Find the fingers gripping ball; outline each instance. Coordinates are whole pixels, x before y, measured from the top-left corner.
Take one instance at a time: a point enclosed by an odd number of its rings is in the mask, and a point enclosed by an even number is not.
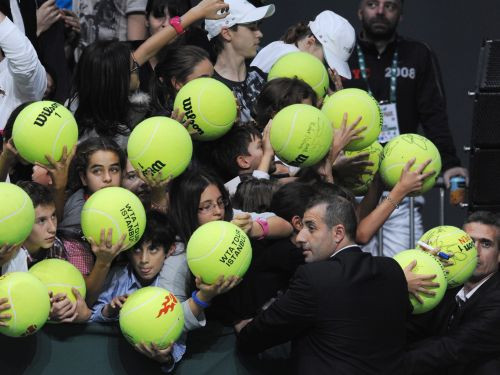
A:
[[[81,225],[85,237],[93,239],[98,244],[100,243],[101,229],[105,229],[107,234],[108,228],[112,228],[112,243],[116,244],[124,233],[126,237],[124,244],[124,249],[128,249],[138,242],[144,232],[146,224],[146,216],[144,208],[138,197],[133,193],[121,187],[109,187],[100,190],[91,195],[83,207],[81,218]]]
[[[45,155],[49,155],[56,161],[60,160],[63,152],[63,147],[66,146],[68,153],[77,142],[78,134],[78,128],[75,120],[71,112],[61,104],[50,101],[39,101],[29,105],[20,112],[15,121],[13,126],[12,135],[15,146],[21,156],[31,163],[37,162],[48,165]]]
[[[321,161],[328,152],[332,143],[333,131],[330,122],[324,114],[318,109],[312,106],[305,104],[294,104],[284,108],[277,113],[273,120],[270,132],[270,140],[272,146],[279,158],[289,165],[305,167],[313,165]]]
[[[329,84],[329,75],[323,63],[317,58],[311,54],[306,52],[294,52],[287,54],[277,60],[268,73],[268,81],[269,81],[275,78],[297,78],[302,80],[311,86],[318,96],[318,98],[322,98],[326,95]]]
[[[2,311],[2,314],[10,314],[11,318],[5,321],[9,327],[0,327],[0,333],[12,337],[21,337],[31,335],[40,329],[46,322],[48,318],[50,310],[50,301],[47,288],[43,283],[30,273],[26,272],[12,272],[0,277],[0,298],[8,298],[9,309]]]
[[[179,300],[170,292],[162,288],[150,286],[139,289],[131,294],[127,299],[120,311],[119,322],[121,330],[126,339],[133,345],[143,342],[148,346],[152,343],[163,349],[177,340],[183,331],[184,321],[183,309]]]
[[[415,157],[415,162],[410,170],[414,171],[421,164],[430,159],[432,159],[431,163],[423,170],[423,173],[434,170],[435,174],[429,177],[424,181],[422,189],[415,194],[423,194],[432,188],[441,170],[442,163],[439,151],[431,141],[424,137],[417,134],[404,134],[396,137],[386,144],[382,153],[380,168],[380,174],[385,184],[390,188],[394,187],[399,180],[402,172],[407,162]]]
[[[420,296],[424,302],[422,304],[412,295],[410,295],[410,300],[413,306],[413,314],[421,314],[431,310],[439,304],[443,297],[447,287],[447,283],[443,267],[439,261],[435,257],[428,253],[421,250],[412,249],[410,250],[402,251],[394,256],[394,258],[400,265],[403,269],[409,265],[414,260],[418,261],[412,272],[419,275],[429,275],[434,274],[437,276],[431,281],[439,283],[439,287],[428,288],[436,293],[434,296],[429,296],[421,293]]]
[[[237,113],[236,99],[232,91],[224,84],[212,78],[208,78],[204,77],[195,79],[189,82],[182,87],[177,94],[174,103],[174,110],[177,109],[181,112],[185,112],[185,116],[192,121],[187,130],[193,130],[197,132],[193,135],[194,139],[202,141],[208,141],[216,139],[228,132],[236,119]]]
[[[76,299],[72,291],[73,287],[78,290],[83,299],[85,299],[86,293],[86,285],[83,276],[77,268],[67,261],[60,259],[46,259],[37,263],[30,268],[29,272],[38,278],[46,286],[48,290],[52,292],[54,296],[59,293],[65,293],[67,297],[71,302],[75,302]]]
[[[420,240],[434,248],[438,248],[442,252],[453,255],[448,261],[451,265],[445,267],[445,275],[447,279],[449,288],[453,288],[462,284],[468,280],[476,268],[478,259],[478,254],[473,240],[467,233],[456,227],[452,226],[439,226],[424,233]]]
[[[0,246],[6,244],[12,245],[17,244],[21,244],[30,235],[35,219],[35,212],[32,201],[26,192],[19,187],[13,184],[0,182]]]
[[[158,116],[146,119],[136,126],[130,135],[127,147],[127,151],[129,159],[135,169],[140,169],[145,176],[149,170],[153,177],[161,171],[163,179],[167,179],[172,174],[174,178],[182,173],[186,168],[191,160],[193,147],[191,138],[185,128],[175,120],[165,117]]]
[[[380,158],[383,148],[378,142],[374,142],[368,147],[359,151],[346,151],[345,154],[346,157],[353,157],[359,154],[366,153],[370,153],[367,160],[373,162],[373,166],[366,167],[365,171],[370,173],[359,176],[359,180],[348,180],[343,183],[348,188],[355,194],[359,196],[366,194],[368,190],[369,186],[373,180],[375,175],[379,168],[380,162]]]
[[[349,88],[338,91],[331,95],[322,106],[322,110],[332,123],[334,128],[340,128],[343,120],[344,113],[347,113],[348,122],[354,122],[359,116],[363,116],[356,128],[367,127],[364,131],[358,134],[364,138],[351,141],[344,149],[348,151],[358,151],[367,147],[377,140],[382,128],[383,118],[380,108],[376,100],[367,92],[363,90],[354,88]]]
[[[188,265],[192,273],[196,276],[200,276],[205,284],[213,284],[220,275],[224,275],[224,277],[235,275],[241,277],[245,274],[250,264],[252,256],[252,251],[249,239],[245,233],[235,225],[231,223],[223,221],[215,221],[204,224],[194,232],[189,241],[187,247],[187,259]]]

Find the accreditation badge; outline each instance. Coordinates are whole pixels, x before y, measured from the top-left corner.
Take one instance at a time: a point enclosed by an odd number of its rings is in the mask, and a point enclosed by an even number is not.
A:
[[[384,144],[388,142],[393,138],[400,134],[399,130],[396,103],[386,103],[384,104],[380,104],[380,108],[383,115],[383,123],[381,132],[378,138],[378,143]]]

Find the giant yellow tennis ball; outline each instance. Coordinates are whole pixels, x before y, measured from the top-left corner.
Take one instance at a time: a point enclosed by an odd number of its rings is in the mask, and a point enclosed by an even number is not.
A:
[[[68,299],[75,303],[76,299],[72,291],[72,287],[78,290],[84,300],[85,299],[86,293],[86,286],[84,278],[78,269],[73,265],[67,261],[60,259],[46,259],[37,263],[30,268],[29,272],[38,278],[46,286],[49,291],[52,291],[54,296],[59,293],[65,293]]]
[[[390,188],[394,187],[399,180],[402,172],[407,162],[413,158],[417,159],[410,170],[414,171],[421,164],[430,159],[432,159],[431,163],[422,171],[425,173],[434,170],[435,174],[429,177],[424,181],[422,189],[412,195],[423,194],[432,188],[441,170],[441,159],[439,151],[431,141],[421,135],[408,133],[398,136],[394,138],[385,145],[381,158],[380,170],[380,174],[385,184]]]
[[[20,244],[25,241],[30,234],[35,221],[35,212],[32,201],[26,192],[16,185],[8,183],[0,182],[0,246],[7,244],[11,245]]]
[[[1,312],[4,314],[10,314],[11,318],[5,321],[9,327],[4,327],[0,326],[0,333],[12,337],[19,337],[31,335],[40,329],[46,322],[49,316],[50,308],[50,301],[47,287],[39,280],[34,276],[27,272],[13,272],[0,276],[0,298],[7,298],[10,308]]]
[[[453,265],[444,267],[445,273],[448,283],[448,288],[453,288],[462,284],[468,280],[476,268],[478,259],[478,254],[474,242],[468,234],[459,228],[452,226],[438,226],[426,232],[420,239],[420,241],[434,248],[439,248],[441,252],[454,255],[448,260]]]
[[[318,109],[312,106],[305,104],[294,104],[284,108],[277,113],[273,119],[270,132],[270,142],[278,157],[286,163],[293,166],[300,166],[304,167],[313,165],[322,160],[329,150],[332,142],[333,130],[329,121],[325,115]]]
[[[447,287],[447,283],[443,267],[439,261],[434,258],[431,254],[421,250],[412,249],[403,251],[395,255],[394,258],[400,265],[403,269],[410,264],[414,260],[418,261],[412,272],[419,275],[429,275],[434,274],[437,276],[431,281],[439,283],[439,287],[428,288],[436,293],[433,297],[422,293],[419,294],[424,301],[422,305],[414,296],[410,294],[410,300],[413,306],[413,314],[421,314],[431,310],[439,304],[445,293]]]
[[[358,134],[364,138],[351,141],[345,148],[345,150],[352,151],[358,151],[367,147],[377,140],[382,128],[383,118],[380,108],[376,100],[367,92],[363,90],[355,88],[348,88],[336,92],[329,97],[322,106],[322,110],[332,123],[333,127],[337,129],[341,128],[344,113],[347,113],[347,125],[352,124],[360,115],[362,118],[356,128],[367,127],[364,131]]]
[[[153,177],[161,171],[163,179],[167,179],[171,174],[174,178],[182,173],[186,168],[191,160],[193,147],[191,138],[185,128],[178,122],[170,118],[157,116],[146,119],[137,125],[133,130],[129,138],[127,148],[128,157],[134,168],[140,170],[145,174],[150,171]]]
[[[196,131],[192,138],[202,141],[208,141],[216,139],[220,137],[229,131],[236,119],[237,113],[236,99],[232,91],[223,83],[212,78],[202,77],[193,80],[184,85],[177,94],[174,103],[174,109],[178,109],[181,112],[185,112],[185,118],[192,120],[187,130],[192,130]]]
[[[78,128],[74,117],[70,111],[62,105],[58,103],[50,101],[39,101],[29,105],[20,112],[15,121],[13,126],[12,135],[15,146],[21,156],[31,163],[37,162],[48,165],[46,155],[48,155],[57,161],[61,158],[64,145],[69,153],[78,140]]]
[[[374,142],[366,148],[359,151],[345,151],[345,157],[353,157],[360,154],[365,153],[370,153],[367,160],[373,162],[373,166],[366,167],[365,171],[369,173],[360,175],[358,180],[351,179],[343,181],[343,185],[350,189],[352,192],[358,196],[364,195],[368,190],[369,186],[373,180],[375,175],[379,168],[380,162],[380,156],[384,148],[378,142]]]
[[[240,228],[231,223],[223,221],[213,221],[200,226],[193,234],[190,239],[187,246],[187,259],[188,265],[192,273],[196,276],[200,276],[205,284],[213,284],[221,274],[225,277],[235,275],[241,277],[245,274],[250,264],[252,256],[252,248],[248,237]]]
[[[119,187],[107,187],[92,194],[83,207],[81,215],[81,226],[85,237],[91,238],[99,245],[101,229],[105,229],[107,235],[108,228],[112,228],[112,243],[116,244],[124,233],[126,237],[124,244],[124,250],[128,249],[138,242],[144,232],[146,224],[146,216],[144,207],[138,197],[133,193],[126,189]]]
[[[139,289],[129,296],[121,309],[119,317],[119,322],[121,330],[127,340],[133,345],[137,344],[142,342],[149,346],[153,343],[160,348],[165,348],[173,342],[177,340],[183,331],[184,319],[182,305],[172,293],[162,288],[151,286]]]
[[[275,78],[297,78],[302,80],[311,86],[318,96],[318,98],[323,98],[326,94],[329,84],[329,76],[327,70],[322,62],[317,58],[311,54],[306,52],[293,52],[285,55],[278,59],[271,68],[268,74],[268,81],[269,81]]]

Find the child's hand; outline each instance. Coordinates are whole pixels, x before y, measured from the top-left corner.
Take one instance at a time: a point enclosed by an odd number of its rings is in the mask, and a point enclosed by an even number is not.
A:
[[[76,144],[72,149],[68,155],[66,146],[64,146],[61,158],[59,161],[55,161],[50,155],[44,155],[49,163],[48,166],[36,162],[35,165],[42,168],[45,168],[48,172],[52,180],[52,185],[55,190],[65,190],[67,184],[69,167],[74,156],[76,151]]]
[[[273,156],[274,156],[275,153],[270,141],[270,132],[272,124],[272,119],[269,121],[264,129],[262,139],[263,151],[265,155],[269,154]]]
[[[229,5],[225,3],[221,0],[203,0],[192,9],[196,11],[199,18],[212,19],[216,20],[224,18],[228,15]]]
[[[434,296],[435,292],[427,288],[435,287],[439,287],[439,283],[433,282],[432,281],[436,276],[435,274],[423,275],[418,275],[412,272],[413,268],[416,266],[417,262],[415,259],[410,264],[405,267],[404,270],[405,277],[407,281],[409,293],[413,295],[421,305],[424,302],[420,295],[423,294],[429,296]]]
[[[51,290],[49,294],[51,306],[49,316],[52,321],[60,322],[65,321],[70,321],[74,318],[76,310],[76,303],[72,303],[67,297],[66,293],[59,293],[54,296]]]
[[[235,276],[228,276],[225,280],[223,275],[220,275],[214,283],[210,285],[204,284],[198,275],[195,279],[196,286],[199,290],[198,295],[203,301],[208,303],[215,297],[219,295],[227,292],[232,289],[239,284],[242,280],[242,278]]]
[[[414,171],[410,171],[410,169],[414,164],[416,159],[414,158],[407,162],[401,174],[400,179],[396,185],[395,188],[401,189],[401,191],[405,196],[410,193],[419,191],[421,190],[426,179],[431,176],[435,174],[435,171],[433,170],[429,172],[423,173],[423,171],[426,167],[433,159],[429,159],[420,165]]]
[[[142,354],[151,359],[163,364],[166,363],[170,363],[173,365],[174,360],[171,353],[173,347],[173,343],[163,349],[159,348],[154,342],[149,346],[143,342],[142,342],[135,345],[135,349]]]
[[[3,147],[2,152],[0,155],[0,157],[6,165],[11,166],[13,166],[16,162],[16,158],[17,158],[19,154],[17,150],[14,145],[12,138],[7,141],[3,141]]]
[[[11,307],[9,303],[7,298],[0,298],[0,327],[8,327],[7,321],[11,319],[12,318],[11,314],[3,313],[1,312],[7,310]]]
[[[237,213],[230,222],[234,224],[244,231],[247,235],[251,231],[253,223],[253,221],[250,213],[246,213],[245,212],[241,213]]]
[[[103,316],[108,317],[108,318],[115,317],[119,312],[123,306],[128,297],[127,293],[124,295],[118,296],[112,299],[112,301],[103,308],[102,312]]]
[[[197,134],[197,131],[193,128],[189,129],[189,125],[191,125],[192,121],[192,120],[186,117],[185,116],[185,112],[181,111],[177,108],[172,112],[170,117],[180,123],[187,130],[190,136]]]
[[[332,146],[330,152],[330,159],[332,163],[334,162],[340,152],[352,141],[364,138],[358,134],[367,129],[366,125],[365,127],[356,128],[356,127],[362,119],[361,115],[351,124],[347,127],[347,113],[344,113],[342,121],[341,126],[338,130],[334,131]]]
[[[123,250],[124,246],[124,242],[126,238],[126,234],[122,234],[122,235],[118,242],[114,246],[112,243],[112,228],[109,228],[106,237],[106,230],[101,228],[100,237],[100,243],[98,244],[91,238],[86,238],[91,245],[92,251],[96,257],[96,262],[99,261],[105,264],[110,264],[117,255]]]

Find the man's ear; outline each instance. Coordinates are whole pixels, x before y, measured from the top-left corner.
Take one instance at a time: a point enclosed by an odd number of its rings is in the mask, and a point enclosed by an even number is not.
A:
[[[241,169],[245,170],[249,168],[250,168],[250,164],[247,159],[245,155],[240,155],[236,157],[236,162],[238,166],[239,169]]]
[[[341,243],[346,237],[346,233],[345,228],[342,224],[339,224],[332,228],[333,232],[334,241],[337,243]]]
[[[299,232],[303,227],[302,219],[297,215],[296,215],[292,217],[291,222],[292,226],[294,230],[295,231]]]
[[[225,41],[230,42],[231,42],[232,38],[230,31],[227,27],[223,27],[221,30],[220,34]]]

